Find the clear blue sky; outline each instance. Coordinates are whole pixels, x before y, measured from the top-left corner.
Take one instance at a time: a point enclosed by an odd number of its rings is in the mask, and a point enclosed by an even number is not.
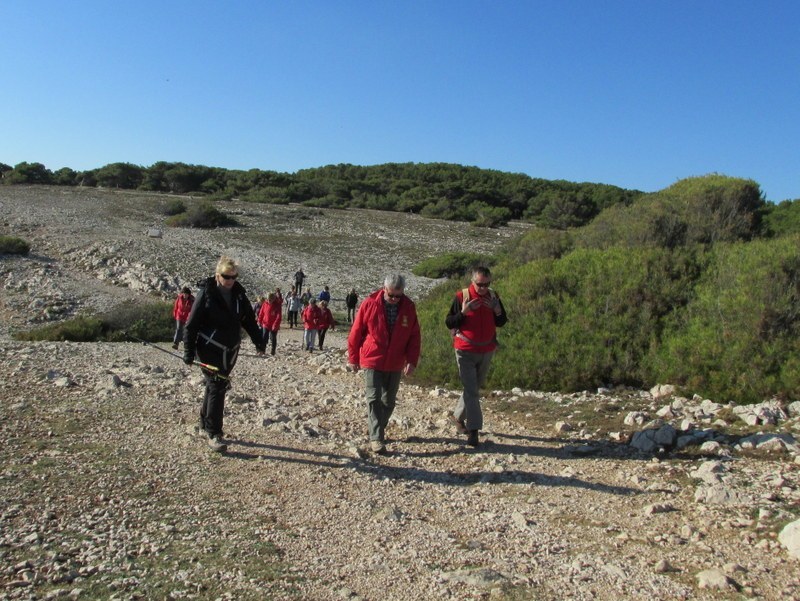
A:
[[[288,171],[334,163],[449,162],[528,174],[534,177],[608,183],[648,191],[661,189],[685,177],[715,172],[757,180],[770,201],[800,197],[800,1],[625,0],[221,1],[2,0],[0,8],[0,163],[41,162],[51,169],[67,166],[81,170],[121,161],[147,166],[161,159],[229,168]]]

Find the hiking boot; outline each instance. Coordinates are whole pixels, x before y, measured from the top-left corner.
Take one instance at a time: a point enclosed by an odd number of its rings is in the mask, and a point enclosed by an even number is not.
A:
[[[207,444],[212,451],[221,453],[227,451],[227,446],[220,435],[208,436]]]
[[[473,447],[479,446],[478,430],[471,430],[468,434],[467,440],[467,444]]]
[[[374,440],[370,442],[370,447],[372,451],[376,453],[381,454],[386,452],[386,447],[383,441],[378,440]]]
[[[179,343],[173,343],[172,347],[174,350],[178,350],[179,346]]]
[[[463,435],[468,433],[464,419],[459,420],[452,414],[449,415],[456,429],[457,433]]]

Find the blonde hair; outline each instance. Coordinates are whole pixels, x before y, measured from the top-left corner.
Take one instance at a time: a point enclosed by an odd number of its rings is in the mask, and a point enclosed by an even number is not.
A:
[[[215,274],[220,275],[226,272],[234,271],[234,272],[238,273],[238,263],[233,259],[227,256],[222,255],[217,264]]]

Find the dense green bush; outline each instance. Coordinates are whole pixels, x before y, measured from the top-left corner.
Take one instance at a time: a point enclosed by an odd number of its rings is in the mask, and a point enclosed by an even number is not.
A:
[[[39,341],[65,341],[86,342],[102,340],[103,334],[103,328],[101,319],[90,317],[79,317],[67,321],[50,324],[25,332],[16,333],[14,337],[20,340]]]
[[[5,236],[0,236],[0,254],[11,254],[26,255],[30,252],[30,247],[29,243],[22,239],[17,237]]]
[[[130,303],[121,305],[111,312],[98,317],[79,317],[58,323],[48,324],[30,331],[17,333],[14,337],[20,340],[74,341],[79,342],[110,341],[131,341],[134,337],[153,342],[171,340],[174,324],[172,317],[172,303],[166,302],[139,304]]]
[[[607,248],[615,245],[672,248],[694,244],[710,244],[753,239],[761,233],[761,220],[767,207],[757,183],[749,180],[713,174],[682,180],[662,191],[642,197],[629,205],[618,204],[604,211],[588,225],[575,232],[575,245],[591,248]]]
[[[692,295],[693,285],[703,269],[706,254],[686,250],[677,252],[660,249],[624,249],[619,247],[607,250],[576,250],[559,259],[543,259],[516,266],[506,263],[494,270],[495,287],[511,320],[498,334],[501,345],[495,358],[489,381],[490,388],[518,386],[543,390],[573,391],[617,384],[640,385],[652,379],[645,360],[653,346],[658,344],[666,317],[687,304]],[[433,382],[454,383],[457,379],[449,336],[444,320],[455,291],[466,284],[465,280],[449,282],[420,304],[425,359],[418,371],[419,377]]]
[[[775,395],[800,396],[800,236],[794,235],[773,240],[717,246],[713,252],[713,261],[697,285],[696,298],[671,323],[663,344],[653,355],[653,370],[661,379],[684,385],[689,390],[714,397],[739,401],[756,401]]]
[[[787,200],[775,205],[768,205],[764,217],[763,224],[766,235],[779,236],[800,233],[800,199],[794,200]]]
[[[201,201],[191,205],[186,212],[168,218],[166,222],[168,226],[177,227],[183,227],[209,229],[237,225],[237,222],[217,209],[209,201]]]
[[[474,253],[456,252],[437,256],[424,260],[415,266],[412,270],[413,274],[421,277],[436,278],[459,276],[466,274],[474,267],[478,265],[489,265],[493,264],[493,258]]]
[[[162,210],[162,214],[168,216],[172,216],[179,215],[187,211],[186,205],[183,200],[178,199],[174,199],[169,201],[163,206]]]
[[[570,251],[574,244],[571,232],[560,230],[536,228],[529,231],[520,238],[510,241],[504,251],[507,259],[516,264],[520,264],[539,259],[558,258]]]

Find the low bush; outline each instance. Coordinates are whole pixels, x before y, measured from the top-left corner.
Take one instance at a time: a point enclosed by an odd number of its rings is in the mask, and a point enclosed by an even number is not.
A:
[[[163,206],[162,210],[162,214],[167,216],[171,216],[178,215],[187,211],[187,207],[183,200],[178,199],[174,199],[169,201]]]
[[[108,341],[130,341],[138,338],[151,342],[155,342],[171,340],[173,333],[172,305],[169,301],[143,304],[126,303],[118,307],[113,311],[98,317],[78,317],[62,322],[46,325],[27,332],[16,333],[15,338],[20,340],[39,341],[66,341],[85,342]]]
[[[474,253],[456,252],[429,258],[421,262],[412,269],[413,274],[421,277],[438,278],[446,277],[461,276],[469,272],[472,267],[479,265],[489,265],[493,264],[493,258]]]
[[[17,237],[5,236],[0,236],[0,254],[6,254],[27,255],[30,250],[30,245],[23,239]]]
[[[168,218],[166,222],[168,226],[175,227],[182,227],[208,229],[238,225],[234,219],[227,216],[216,208],[208,201],[202,201],[191,206],[186,212]]]

